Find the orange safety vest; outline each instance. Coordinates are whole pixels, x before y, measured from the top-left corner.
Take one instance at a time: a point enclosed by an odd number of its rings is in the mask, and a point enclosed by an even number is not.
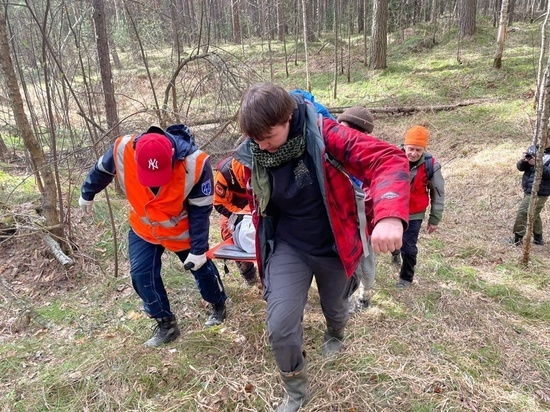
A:
[[[137,175],[137,166],[135,160],[134,140],[137,135],[128,135],[117,138],[114,149],[116,173],[117,180],[131,206],[129,217],[130,224],[135,233],[148,242],[155,244],[159,244],[172,251],[178,251],[190,249],[190,241],[188,215],[185,201],[195,184],[200,180],[208,155],[200,150],[196,150],[182,161],[176,161],[173,170],[172,178],[167,185],[160,187],[156,195],[150,188],[140,184]]]

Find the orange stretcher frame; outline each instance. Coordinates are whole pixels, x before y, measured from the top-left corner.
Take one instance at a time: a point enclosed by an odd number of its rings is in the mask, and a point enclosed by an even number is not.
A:
[[[210,259],[214,259],[231,260],[237,261],[252,262],[252,263],[256,262],[255,254],[253,258],[249,256],[250,257],[236,256],[231,256],[227,254],[216,254],[221,252],[221,250],[230,246],[235,246],[232,238],[223,241],[213,247],[206,252],[206,257]]]

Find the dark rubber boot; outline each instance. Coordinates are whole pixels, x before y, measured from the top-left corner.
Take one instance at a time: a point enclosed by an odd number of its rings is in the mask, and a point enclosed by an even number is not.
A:
[[[344,328],[337,330],[327,327],[327,329],[324,333],[324,338],[323,342],[322,349],[323,356],[328,357],[337,353],[340,352],[343,346],[344,332]]]
[[[283,402],[277,407],[276,412],[296,412],[307,403],[309,397],[306,365],[301,371],[285,373],[286,372],[280,372],[285,390],[285,394],[283,398]]]

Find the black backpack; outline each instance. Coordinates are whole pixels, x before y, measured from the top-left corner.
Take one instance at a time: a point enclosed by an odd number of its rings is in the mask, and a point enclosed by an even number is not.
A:
[[[432,178],[434,174],[434,171],[433,158],[431,154],[427,152],[426,151],[424,155],[425,157],[425,166],[428,180],[431,181]]]

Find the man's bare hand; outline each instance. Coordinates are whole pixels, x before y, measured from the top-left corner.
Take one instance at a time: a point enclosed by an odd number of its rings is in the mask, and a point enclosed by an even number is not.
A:
[[[427,230],[429,234],[430,234],[436,231],[438,227],[437,225],[429,224],[427,226]]]
[[[401,248],[402,244],[403,228],[403,221],[398,218],[390,218],[392,217],[382,219],[376,224],[371,237],[372,246],[375,253],[384,253],[393,251]]]

